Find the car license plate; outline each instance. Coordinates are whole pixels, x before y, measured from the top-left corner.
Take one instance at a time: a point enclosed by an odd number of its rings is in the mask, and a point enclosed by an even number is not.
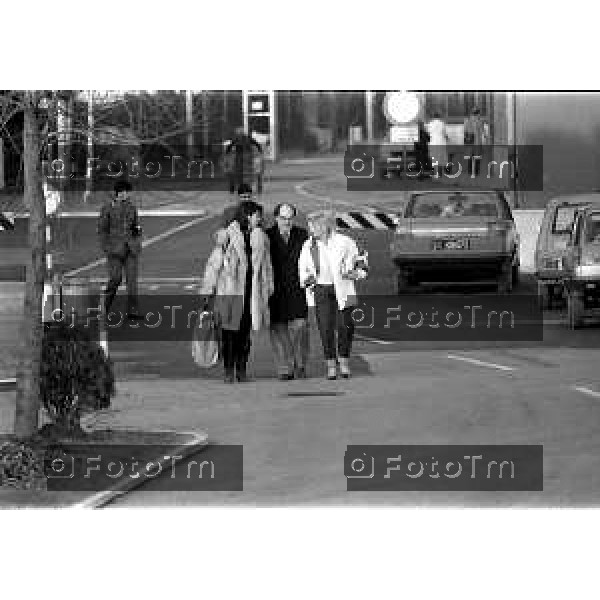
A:
[[[462,250],[468,248],[468,240],[458,239],[454,239],[450,240],[434,240],[434,249],[439,250]]]

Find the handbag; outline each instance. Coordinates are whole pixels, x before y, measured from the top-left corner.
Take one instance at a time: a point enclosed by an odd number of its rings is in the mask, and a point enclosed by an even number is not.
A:
[[[199,314],[197,326],[194,327],[192,338],[192,356],[196,365],[201,368],[210,368],[216,366],[220,361],[222,357],[222,340],[221,331],[217,324],[214,312],[208,310],[204,310]]]

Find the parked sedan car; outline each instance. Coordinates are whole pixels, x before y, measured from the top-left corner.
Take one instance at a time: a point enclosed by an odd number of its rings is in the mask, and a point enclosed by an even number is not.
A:
[[[574,218],[577,210],[586,205],[600,205],[600,193],[589,193],[555,197],[549,202],[545,210],[537,240],[535,254],[535,275],[538,282],[538,291],[544,308],[551,308],[556,303],[562,301],[563,293],[564,260],[571,234]]]
[[[563,283],[567,301],[569,325],[573,328],[577,328],[583,326],[585,317],[595,317],[600,316],[600,205],[580,208],[575,216],[572,232],[564,257],[564,267]]]
[[[394,237],[390,247],[393,260],[398,269],[398,292],[402,293],[422,283],[477,283],[493,281],[497,286],[500,293],[509,293],[519,280],[519,238],[509,205],[502,191],[478,190],[469,189],[452,191],[425,191],[411,193],[404,210],[398,219]]]

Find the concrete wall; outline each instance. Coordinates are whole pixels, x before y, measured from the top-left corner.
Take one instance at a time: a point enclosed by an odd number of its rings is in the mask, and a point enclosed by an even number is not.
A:
[[[542,144],[544,153],[544,192],[522,192],[523,208],[541,208],[549,198],[564,193],[584,191],[600,187],[600,93],[520,93],[516,94],[516,140],[518,144]]]

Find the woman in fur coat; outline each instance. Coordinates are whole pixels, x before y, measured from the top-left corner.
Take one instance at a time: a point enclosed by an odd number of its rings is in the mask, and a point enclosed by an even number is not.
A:
[[[249,355],[251,330],[257,331],[269,327],[269,299],[274,290],[273,275],[268,238],[260,226],[262,215],[262,207],[254,201],[242,199],[234,219],[225,229],[219,230],[216,235],[217,243],[207,262],[201,294],[206,297],[214,296],[214,311],[222,332],[223,354],[226,382],[233,383],[236,378],[239,382],[247,380],[246,368]],[[248,192],[240,186],[240,198],[246,198]]]

